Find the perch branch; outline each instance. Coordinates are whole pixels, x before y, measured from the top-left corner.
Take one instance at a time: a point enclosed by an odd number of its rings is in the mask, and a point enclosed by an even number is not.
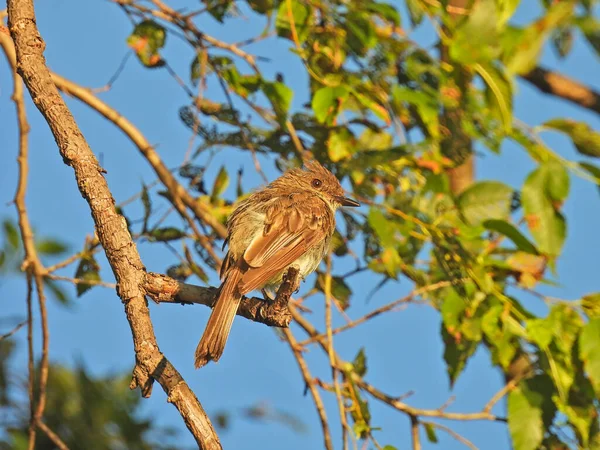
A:
[[[218,289],[213,287],[201,287],[180,282],[165,275],[154,273],[146,273],[144,288],[148,296],[158,303],[199,304],[213,307]],[[267,302],[263,299],[244,297],[236,314],[250,320],[272,326],[285,328],[289,326],[292,318],[288,306],[288,301],[294,290],[294,283],[292,277],[296,277],[298,272],[294,269],[290,269],[279,290],[275,302]]]

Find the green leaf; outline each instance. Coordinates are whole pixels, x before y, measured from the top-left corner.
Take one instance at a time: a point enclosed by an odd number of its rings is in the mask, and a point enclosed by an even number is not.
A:
[[[222,166],[219,171],[214,181],[211,196],[211,203],[215,204],[216,201],[220,198],[223,193],[227,188],[229,184],[229,176],[225,166]]]
[[[365,351],[363,346],[361,348],[355,357],[353,363],[354,372],[358,374],[360,377],[364,377],[367,371],[367,364]]]
[[[396,243],[395,235],[397,230],[393,222],[388,220],[380,209],[376,208],[371,208],[368,215],[367,220],[371,228],[375,231],[380,243],[384,247],[394,247]]]
[[[591,293],[593,294],[588,294],[582,297],[581,304],[582,308],[586,314],[590,319],[600,318],[600,293]]]
[[[366,128],[361,134],[358,139],[356,143],[357,148],[364,151],[375,150],[381,151],[388,150],[392,147],[393,143],[393,138],[391,134],[385,132],[381,132],[375,131],[370,128]]]
[[[292,40],[294,40],[294,31],[299,44],[303,43],[309,35],[314,22],[314,16],[310,7],[307,3],[297,0],[282,0],[278,9],[275,26],[277,31],[278,36]],[[288,7],[291,3],[291,9]]]
[[[516,10],[520,4],[522,0],[500,0],[497,4],[497,18],[498,28],[503,28],[504,26],[513,15]]]
[[[262,85],[262,90],[273,106],[274,111],[280,123],[285,122],[293,97],[293,91],[283,83],[279,82],[264,82]]]
[[[538,375],[521,383],[508,396],[508,425],[514,450],[537,450],[543,438],[545,428],[550,426],[557,410],[552,401],[554,390],[551,380],[545,375]]]
[[[390,125],[391,121],[390,115],[387,109],[377,101],[370,97],[369,95],[360,93],[356,91],[352,91],[353,96],[357,99],[360,104],[371,111],[380,119],[385,122],[386,125]]]
[[[325,87],[321,88],[314,93],[312,100],[312,108],[318,121],[325,124],[330,125],[334,124],[344,102],[348,97],[349,93],[348,89],[342,86],[338,86],[336,87]]]
[[[368,50],[374,47],[378,41],[374,23],[369,14],[355,12],[351,12],[346,16],[346,20],[343,26],[346,31],[346,43],[353,52],[360,56],[365,56]]]
[[[563,198],[568,190],[568,182],[566,186],[564,177],[560,174],[555,180],[554,176],[558,175],[560,171],[555,164],[542,164],[527,177],[522,190],[521,199],[527,223],[541,253],[554,257],[560,254],[566,235],[566,223],[564,217],[556,210],[554,202]]]
[[[141,200],[144,210],[143,227],[142,229],[144,234],[147,230],[148,226],[148,221],[150,217],[152,210],[152,205],[147,186],[142,182]]]
[[[394,85],[392,89],[392,98],[394,102],[401,104],[405,102],[415,106],[420,117],[430,135],[436,140],[439,136],[439,107],[437,98],[430,94],[424,91],[412,89],[405,87]]]
[[[63,288],[57,284],[54,280],[46,278],[45,277],[44,282],[45,287],[52,293],[54,297],[61,305],[66,306],[70,306],[71,301],[68,295]]]
[[[579,338],[579,355],[584,364],[585,369],[594,387],[596,395],[600,396],[600,318],[594,318],[587,323],[584,327]]]
[[[592,157],[600,157],[600,133],[593,130],[588,124],[568,119],[553,119],[543,124],[544,127],[551,128],[569,135],[579,153]]]
[[[492,112],[499,118],[503,125],[505,133],[510,133],[512,129],[512,123],[513,119],[512,112],[512,86],[510,78],[505,74],[503,70],[496,67],[490,64],[476,64],[475,69],[485,82],[487,87],[486,92],[487,102]]]
[[[569,27],[562,27],[555,30],[553,37],[553,44],[559,56],[562,58],[566,57],[570,52],[572,48],[574,40],[572,29]]]
[[[588,16],[587,14],[580,17],[575,21],[577,25],[580,29],[589,43],[593,48],[596,52],[597,55],[600,54],[600,22],[597,18],[590,14]]]
[[[467,18],[454,32],[449,48],[451,58],[455,61],[466,65],[478,63],[486,63],[495,58],[499,54],[497,21],[496,0],[481,0],[475,3]]]
[[[484,220],[483,225],[487,230],[499,233],[507,237],[516,245],[518,249],[531,254],[539,254],[534,244],[526,237],[513,225],[507,221],[496,219]]]
[[[132,33],[127,40],[128,45],[134,50],[140,61],[145,66],[150,68],[159,67],[164,65],[164,61],[158,52],[164,46],[166,38],[166,29],[159,24],[151,20],[144,20],[136,25]]]
[[[467,302],[462,298],[458,294],[454,289],[446,289],[444,292],[444,300],[441,306],[440,310],[443,322],[449,332],[453,333],[458,329],[465,310],[467,306]]]
[[[503,220],[509,218],[513,193],[513,189],[503,183],[495,181],[481,181],[472,185],[460,195],[457,201],[457,205],[469,225],[476,226],[481,224],[485,221],[491,219]]]
[[[272,10],[275,6],[274,4],[274,0],[247,0],[249,6],[256,12],[260,14],[265,14]]]
[[[441,333],[445,345],[444,352],[444,357],[447,367],[447,372],[449,377],[450,387],[452,387],[464,369],[468,360],[474,353],[477,347],[477,343],[464,339],[457,338],[449,333],[443,323]]]
[[[332,276],[331,283],[331,294],[334,298],[340,302],[340,306],[344,309],[348,308],[350,298],[352,291],[345,281],[343,277],[337,276]],[[325,274],[319,271],[315,284],[315,289],[316,289],[324,293],[325,291]]]
[[[222,23],[224,18],[233,2],[233,0],[201,0],[206,6],[207,12],[219,22]]]
[[[166,242],[180,239],[186,236],[185,232],[174,227],[161,227],[153,230],[149,232],[148,237],[150,241],[155,242],[155,241],[162,242]]]
[[[508,424],[513,445],[515,450],[537,450],[543,438],[544,432],[542,417],[542,409],[543,399],[541,393],[524,389],[519,385],[508,395]]]
[[[438,439],[435,430],[435,428],[431,423],[427,422],[422,423],[422,424],[425,430],[428,441],[432,443],[438,443]]]
[[[554,337],[553,330],[548,326],[548,322],[544,319],[530,319],[526,321],[526,329],[528,338],[542,349],[547,349]]]
[[[420,0],[406,0],[406,6],[408,10],[409,16],[410,21],[413,27],[417,27],[422,21],[424,17],[424,13],[422,5],[420,4]]]
[[[16,227],[12,221],[6,218],[3,222],[3,229],[5,238],[12,249],[17,250],[20,246],[20,236],[18,231]]]
[[[553,29],[559,25],[568,21],[573,13],[574,3],[570,1],[554,2],[545,15],[541,18],[531,24],[523,30],[511,29],[503,35],[505,48],[504,61],[507,68],[508,72],[519,75],[527,73],[536,66],[542,50],[544,43]]]
[[[580,162],[579,165],[582,168],[592,175],[595,179],[594,181],[597,185],[599,190],[600,190],[600,168],[590,163],[584,162]]]
[[[368,1],[366,5],[366,10],[371,12],[385,20],[393,24],[398,27],[401,25],[400,15],[397,9],[393,6],[389,4],[383,3],[378,3],[374,1]]]
[[[350,131],[346,128],[341,128],[331,132],[327,141],[327,148],[329,157],[332,162],[337,162],[352,155],[354,137]]]
[[[82,257],[75,273],[75,278],[90,281],[100,281],[101,279],[99,273],[100,268],[92,253]],[[76,287],[77,295],[79,297],[94,286],[93,284],[85,283],[78,283]]]
[[[36,248],[39,253],[47,255],[59,255],[67,251],[69,247],[65,243],[52,239],[43,239],[36,243]]]

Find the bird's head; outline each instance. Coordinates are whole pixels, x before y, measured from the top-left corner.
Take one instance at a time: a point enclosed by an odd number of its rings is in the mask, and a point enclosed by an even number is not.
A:
[[[311,191],[328,203],[334,209],[343,206],[357,207],[361,204],[350,198],[346,197],[343,189],[338,179],[328,170],[316,161],[305,162],[303,169],[293,169],[285,173],[280,179],[287,188],[293,188]]]

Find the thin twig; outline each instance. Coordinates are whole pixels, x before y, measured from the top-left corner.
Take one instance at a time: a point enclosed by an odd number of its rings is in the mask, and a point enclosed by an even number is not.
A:
[[[329,252],[326,258],[327,271],[326,269],[324,290],[325,298],[325,320],[327,333],[328,349],[328,353],[332,374],[332,378],[336,395],[340,417],[340,421],[342,428],[342,435],[343,449],[346,450],[348,447],[348,438],[347,434],[348,428],[344,399],[341,392],[338,375],[333,346],[332,324],[331,309],[332,305],[331,286],[332,282],[331,269],[331,253]]]
[[[332,334],[337,334],[347,330],[365,322],[384,313],[392,310],[398,307],[399,305],[413,301],[415,297],[417,297],[425,293],[434,291],[450,285],[451,283],[447,281],[442,281],[434,284],[416,289],[404,297],[374,310],[370,312],[358,319],[332,330]],[[325,337],[325,334],[312,337],[300,343],[301,347],[317,341],[323,337]]]
[[[38,427],[43,431],[59,450],[69,450],[69,448],[56,433],[55,433],[42,421],[38,421]]]
[[[433,427],[444,431],[454,438],[454,439],[468,447],[472,450],[479,450],[473,443],[456,432],[450,428],[441,424],[433,422],[422,422],[423,425],[427,424]]]
[[[33,337],[33,315],[32,306],[33,282],[31,274],[27,272],[26,276],[27,288],[26,300],[27,306],[27,323],[28,361],[28,391],[30,412],[28,434],[28,450],[32,450],[35,446],[36,430],[34,415],[35,411],[34,388],[35,373],[34,372],[34,360]]]
[[[91,88],[91,92],[95,94],[98,93],[105,92],[111,89],[113,85],[119,77],[124,69],[129,58],[134,52],[128,51],[127,52],[122,59],[117,69],[106,84],[104,86],[97,88]]]
[[[421,450],[421,447],[419,431],[419,421],[417,417],[413,415],[410,415],[411,432],[412,444],[412,450]]]
[[[378,400],[401,412],[411,415],[425,417],[435,417],[453,420],[465,421],[476,420],[482,420],[502,422],[506,422],[505,418],[497,416],[489,412],[483,411],[471,413],[457,413],[449,412],[439,409],[423,409],[411,407],[402,401],[402,398],[391,396],[381,391],[370,384],[353,371],[352,376],[352,381],[365,391]],[[316,337],[322,334],[303,316],[298,311],[291,303],[290,310],[293,320],[311,337]],[[341,370],[349,364],[334,353],[334,362],[337,368]],[[329,353],[329,345],[327,337],[318,338],[318,343],[325,353]]]
[[[303,356],[299,346],[291,330],[286,328],[287,329],[283,329],[283,333],[296,359],[305,383],[306,387],[311,393],[321,423],[321,427],[323,432],[324,444],[326,450],[333,450],[333,445],[330,432],[326,411],[319,392],[314,383],[306,362]]]
[[[63,276],[56,275],[52,274],[48,274],[44,277],[54,280],[61,281],[65,281],[71,283],[75,285],[83,284],[87,284],[91,286],[102,286],[107,288],[116,289],[117,286],[116,283],[105,282],[101,280],[90,280],[78,278],[74,278]]]
[[[2,335],[0,335],[0,341],[1,341],[10,337],[17,333],[23,327],[28,324],[28,320],[27,320],[20,323],[13,328],[13,329],[6,333]]]

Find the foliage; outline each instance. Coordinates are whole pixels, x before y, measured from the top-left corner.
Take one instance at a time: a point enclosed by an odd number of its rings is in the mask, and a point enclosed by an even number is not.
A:
[[[335,235],[333,250],[337,256],[347,255],[350,242],[364,240],[363,257],[370,270],[388,281],[408,277],[420,288],[448,279],[452,285],[429,295],[431,303],[440,310],[443,321],[441,329],[450,384],[454,383],[479,345],[489,348],[493,363],[508,375],[515,360],[528,354],[531,374],[508,398],[508,423],[516,450],[537,449],[543,441],[559,440],[555,430],[569,427],[583,447],[598,438],[598,419],[592,412],[597,402],[596,392],[583,386],[598,386],[597,323],[575,303],[562,302],[553,306],[547,318],[534,317],[508,289],[514,280],[521,288],[534,289],[560,256],[567,236],[567,219],[562,211],[577,162],[566,162],[543,143],[537,132],[554,129],[570,137],[578,153],[597,158],[600,135],[585,124],[561,117],[534,128],[517,125],[512,111],[515,77],[533,70],[547,41],[552,43],[562,58],[571,51],[574,29],[583,26],[585,38],[597,45],[588,3],[546,2],[544,15],[527,26],[516,26],[510,22],[519,1],[477,0],[464,20],[458,20],[437,2],[408,1],[410,20],[417,26],[425,17],[442,22],[449,58],[443,61],[405,36],[399,8],[375,0],[351,2],[286,0],[248,3],[254,14],[247,12],[243,2],[228,2],[229,11],[276,18],[266,26],[287,42],[308,73],[310,101],[300,109],[289,108],[293,92],[281,81],[266,80],[258,66],[244,74],[244,61],[207,51],[204,78],[217,78],[233,99],[213,111],[185,106],[181,117],[204,140],[197,154],[222,145],[279,156],[280,168],[298,164],[305,149],[349,182],[354,193],[370,206],[366,215],[345,213],[345,227]],[[504,140],[516,140],[537,164],[521,186],[508,186],[499,180],[481,180],[460,193],[450,191],[446,170],[464,160],[464,154],[443,152],[444,132],[437,117],[462,104],[460,127],[477,146],[498,153]],[[366,438],[370,431],[370,413],[360,390],[348,374],[345,387],[356,436]],[[331,277],[333,296],[347,309],[352,291],[342,276]],[[214,118],[215,127],[195,126],[191,118],[196,114]],[[215,188],[212,195],[198,200],[217,206],[223,190]],[[366,368],[363,351],[351,370],[363,375]],[[588,159],[580,166],[597,177],[599,172]],[[253,119],[241,121],[248,105],[257,113]],[[475,80],[460,93],[460,76]],[[326,274],[320,274],[314,288],[323,291]],[[216,17],[226,28],[230,19],[221,13]],[[268,127],[258,128],[256,115],[267,121]],[[192,71],[193,82],[201,78],[198,69]],[[222,168],[215,182],[226,177]],[[264,109],[265,97],[273,112]]]
[[[408,280],[418,289],[441,285],[423,296],[439,313],[449,385],[454,385],[477,349],[485,346],[495,367],[514,385],[507,398],[507,424],[515,450],[569,447],[571,435],[579,448],[600,448],[600,429],[597,412],[600,393],[600,332],[599,293],[574,301],[554,301],[545,317],[532,314],[523,304],[524,293],[550,281],[569,235],[563,204],[569,199],[571,178],[580,175],[600,185],[600,134],[588,125],[561,116],[542,124],[524,124],[513,114],[516,81],[536,67],[544,48],[551,44],[562,59],[571,51],[576,30],[599,53],[599,26],[590,1],[543,1],[544,13],[529,24],[515,25],[513,19],[519,0],[478,0],[463,14],[450,13],[444,1],[406,0],[406,13],[393,2],[370,0],[232,0],[202,2],[204,10],[226,30],[242,15],[266,24],[261,37],[285,42],[306,73],[307,89],[294,91],[279,74],[268,76],[261,62],[242,48],[210,41],[195,25],[195,16],[168,9],[156,14],[143,2],[119,2],[136,22],[127,41],[144,67],[169,67],[165,51],[173,35],[185,37],[193,52],[188,67],[190,102],[180,108],[181,121],[200,138],[200,145],[180,169],[177,178],[196,196],[197,203],[223,224],[235,199],[224,198],[228,185],[236,183],[237,198],[243,197],[242,174],[232,174],[224,167],[209,167],[212,153],[235,149],[273,159],[280,170],[300,165],[303,157],[314,157],[333,171],[366,206],[362,211],[344,212],[331,246],[335,257],[355,257],[358,267],[377,276],[377,286]],[[81,367],[72,372],[55,367],[49,399],[73,425],[73,443],[80,427],[91,421],[105,449],[117,442],[146,448],[142,436],[152,423],[130,418],[138,402],[128,396],[113,404],[122,382],[91,379]],[[180,281],[195,275],[205,283],[216,264],[201,239],[186,226],[150,224],[158,195],[169,198],[169,191],[154,192],[144,184],[141,195],[144,223],[127,222],[135,235],[157,245],[182,244],[180,259],[165,271]],[[509,186],[503,179],[473,181],[460,193],[451,188],[450,171],[470,157],[470,143],[483,153],[498,153],[509,139],[530,155],[534,167],[520,186]],[[367,349],[360,349],[354,361],[343,368],[341,391],[355,438],[371,439],[374,431],[367,393],[360,381],[367,371]],[[409,38],[408,30],[428,22],[435,24],[445,57]],[[541,139],[549,131],[568,136],[581,161],[568,161]],[[330,276],[332,298],[347,312],[356,300],[345,276]],[[86,243],[75,276],[90,282],[100,279],[92,247]],[[14,226],[5,221],[3,263],[20,245]],[[119,426],[114,437],[101,428],[112,417],[126,417],[130,427]],[[313,291],[326,291],[327,274],[319,272]],[[49,253],[62,253],[63,246],[44,241],[39,247]],[[78,396],[73,403],[58,401],[73,385]],[[429,441],[438,442],[433,424],[423,422]],[[515,378],[514,365],[525,358],[529,367]],[[94,410],[84,410],[78,401],[90,394]],[[206,226],[203,237],[214,243],[220,236]],[[467,137],[468,145],[447,146],[458,135]],[[78,296],[93,287],[89,282],[78,285]],[[222,93],[203,90],[206,85],[221,86]],[[447,120],[458,109],[460,120]],[[297,98],[309,98],[300,106]],[[60,432],[59,421],[51,424]]]

